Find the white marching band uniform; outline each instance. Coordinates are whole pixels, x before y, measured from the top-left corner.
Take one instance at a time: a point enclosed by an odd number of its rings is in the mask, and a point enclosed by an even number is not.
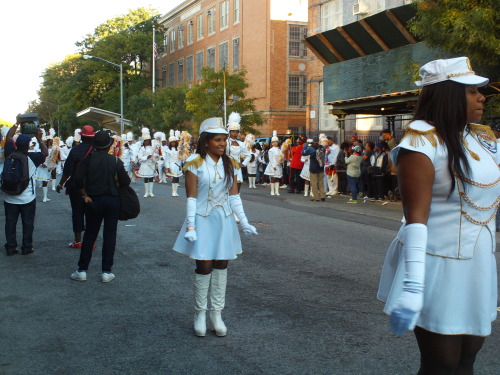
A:
[[[497,315],[497,277],[495,255],[495,218],[500,200],[500,155],[493,132],[486,126],[469,124],[463,134],[466,156],[472,171],[465,184],[450,174],[447,166],[448,154],[446,147],[439,138],[434,127],[423,121],[413,121],[400,144],[391,151],[391,158],[396,163],[399,152],[404,149],[425,154],[432,162],[436,171],[432,189],[433,193],[427,227],[428,235],[425,258],[425,285],[423,309],[414,318],[412,326],[416,325],[432,332],[449,335],[460,334],[486,336],[491,333],[491,324]],[[405,258],[403,250],[403,224],[397,236],[389,247],[382,271],[377,298],[386,303],[384,313],[391,314],[402,292],[405,273]],[[456,186],[449,197],[452,178],[455,179]]]
[[[247,148],[244,142],[231,138],[230,139],[230,134],[227,141],[226,154],[229,156],[246,167],[250,160],[250,152]],[[228,121],[228,132],[235,130],[239,132],[240,130],[240,125],[241,117],[238,113],[234,112],[230,114]],[[239,183],[243,182],[243,175],[240,167],[237,170],[237,182]],[[233,143],[238,143],[234,146]]]
[[[153,182],[144,182],[145,186],[145,193],[144,197],[154,197],[153,192],[153,186],[154,182],[156,162],[159,160],[160,154],[160,148],[157,146],[144,146],[144,145],[140,147],[137,158],[140,163],[140,168],[136,175],[140,178],[152,178]],[[142,137],[143,141],[147,140],[151,140],[149,129],[143,127],[142,132]]]

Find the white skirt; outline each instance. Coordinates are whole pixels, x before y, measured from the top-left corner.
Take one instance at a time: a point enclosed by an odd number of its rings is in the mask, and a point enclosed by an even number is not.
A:
[[[309,163],[306,163],[302,169],[300,176],[301,178],[305,180],[310,181],[310,176]]]
[[[462,260],[439,257],[427,254],[425,260],[425,279],[424,306],[417,320],[416,325],[429,331],[441,334],[450,335],[464,334],[469,335],[486,336],[491,334],[491,324],[497,317],[497,279],[496,262],[492,247],[492,237],[487,227],[483,227],[480,233],[472,259]],[[385,303],[384,311],[387,315],[392,311],[402,290],[405,270],[404,257],[401,243],[396,238],[389,247],[382,271],[377,298]]]
[[[41,166],[39,166],[36,171],[35,175],[35,179],[38,181],[50,181],[52,180],[51,173],[48,169]]]
[[[224,211],[220,206],[210,212],[209,216],[206,217],[198,215],[195,216],[195,225],[198,239],[193,242],[187,241],[184,237],[187,225],[186,220],[181,229],[174,245],[173,250],[186,255],[193,259],[200,260],[227,260],[236,259],[238,255],[242,253],[241,239],[235,219],[233,214],[226,216]]]
[[[166,172],[166,175],[169,177],[180,177],[183,175],[181,167],[180,168],[181,163],[182,162],[179,161],[175,162],[165,163],[165,168],[169,168],[170,170],[170,172]]]
[[[137,171],[137,176],[140,178],[151,178],[155,176],[154,164],[150,164],[149,162],[141,162],[141,165],[138,172]]]
[[[281,178],[282,176],[282,167],[278,165],[274,171],[274,167],[271,166],[271,164],[268,164],[264,173],[264,174],[274,178]]]

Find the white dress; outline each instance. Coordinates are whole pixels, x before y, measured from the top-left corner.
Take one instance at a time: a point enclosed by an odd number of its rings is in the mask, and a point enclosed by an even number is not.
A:
[[[182,163],[180,159],[179,158],[179,152],[176,147],[171,149],[167,147],[166,154],[164,155],[165,159],[165,168],[170,169],[170,171],[167,171],[166,175],[169,177],[180,177],[183,175],[181,167]]]
[[[310,157],[308,154],[307,156],[303,156],[302,155],[301,160],[304,164],[303,167],[301,171],[300,177],[305,180],[310,181],[310,168],[309,170],[310,162]]]
[[[139,150],[138,155],[138,159],[141,164],[138,172],[137,173],[138,178],[153,178],[155,174],[155,164],[156,162],[153,157],[154,150],[153,146],[142,146]],[[152,157],[148,159],[149,155],[153,156]]]
[[[448,197],[451,185],[451,177],[447,168],[447,149],[435,137],[434,146],[430,140],[434,135],[428,133],[434,128],[421,120],[410,124],[410,129],[399,145],[391,151],[391,157],[396,161],[399,149],[407,149],[425,154],[433,163],[435,170],[435,179],[433,183],[433,193],[428,224],[428,237],[425,261],[425,277],[424,306],[416,321],[416,325],[432,332],[451,335],[460,334],[486,336],[491,333],[491,322],[497,318],[497,274],[494,253],[496,247],[494,218],[500,194],[499,150],[496,149],[496,142],[490,141],[484,137],[485,129],[472,132],[463,132],[467,144],[466,153],[472,172],[466,184],[458,183],[452,194]],[[386,303],[383,311],[388,314],[392,311],[402,291],[405,268],[404,258],[400,236],[401,230],[388,249],[382,272],[377,298]],[[427,135],[418,135],[414,130],[427,133]]]
[[[225,260],[236,259],[242,252],[241,240],[236,222],[228,203],[229,195],[229,189],[226,184],[222,158],[216,163],[208,154],[204,160],[197,154],[193,154],[187,160],[185,169],[197,175],[197,212],[195,218],[195,225],[198,239],[193,242],[187,241],[184,237],[187,225],[186,219],[173,246],[174,250],[197,260]]]
[[[258,150],[253,151],[255,152],[252,151],[250,156],[250,160],[251,160],[252,155],[254,155],[254,161],[253,161],[249,161],[247,165],[247,173],[250,175],[255,175],[257,170],[258,163],[260,154],[260,151]]]
[[[35,175],[35,179],[38,181],[46,182],[52,180],[51,173],[49,170],[48,166],[48,162],[50,159],[52,155],[52,149],[51,147],[48,151],[48,155],[45,162],[37,167]],[[41,166],[43,165],[47,166],[45,167]]]
[[[227,155],[243,165],[246,166],[249,161],[249,152],[244,142],[243,142],[229,138],[227,141],[227,146],[226,151]],[[236,172],[237,174],[237,183],[243,182],[243,175],[240,167]],[[233,145],[233,141],[237,143],[237,145]]]
[[[264,174],[274,178],[281,178],[282,176],[282,164],[280,160],[281,158],[281,151],[279,147],[273,147],[269,150],[268,154],[269,158],[269,163],[266,168]]]

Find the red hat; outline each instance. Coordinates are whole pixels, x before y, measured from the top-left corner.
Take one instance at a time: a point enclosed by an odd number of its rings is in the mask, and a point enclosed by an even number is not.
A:
[[[307,138],[303,136],[299,136],[298,141],[302,143],[306,143],[307,139]]]
[[[81,132],[79,134],[83,137],[94,137],[95,135],[94,128],[90,125],[84,125]]]
[[[354,135],[350,138],[353,140],[358,140],[358,137]]]

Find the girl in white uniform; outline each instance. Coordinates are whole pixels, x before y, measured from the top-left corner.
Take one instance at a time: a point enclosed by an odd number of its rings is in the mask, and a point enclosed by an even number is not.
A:
[[[35,175],[35,179],[42,184],[43,196],[43,203],[50,202],[50,200],[48,197],[48,184],[52,179],[52,169],[49,170],[48,161],[52,159],[53,147],[53,140],[50,135],[48,136],[42,136],[42,141],[45,141],[48,151],[48,155],[45,162],[38,166]],[[45,132],[42,128],[42,130],[45,135]]]
[[[304,164],[300,174],[300,178],[304,179],[304,196],[308,197],[310,185],[310,168],[309,170],[310,162],[310,156],[308,155],[306,156],[301,156],[301,160]],[[307,143],[308,144],[312,144],[313,140],[308,138]],[[311,192],[311,197],[312,195],[312,190]]]
[[[255,181],[256,183],[256,176],[258,164],[260,156],[260,152],[255,146],[255,136],[252,134],[248,134],[245,139],[246,147],[250,154],[249,161],[247,165],[247,169],[249,184],[249,188],[256,188]]]
[[[391,151],[391,158],[396,164],[405,217],[405,222],[388,250],[381,277],[378,298],[386,303],[384,311],[390,315],[389,326],[395,334],[401,335],[407,330],[414,330],[421,353],[421,366],[419,374],[473,374],[474,361],[487,335],[491,334],[491,324],[497,314],[497,274],[494,254],[496,242],[494,218],[500,199],[499,153],[494,135],[489,127],[476,125],[482,118],[484,97],[477,88],[488,83],[488,79],[474,75],[467,57],[433,61],[420,68],[421,81],[416,84],[422,87],[414,118],[400,144]]]
[[[148,197],[154,197],[153,193],[153,189],[155,170],[155,164],[159,157],[159,152],[156,148],[152,146],[151,141],[151,137],[148,128],[143,128],[142,131],[143,145],[139,150],[137,158],[141,164],[138,173],[137,172],[138,177],[143,178],[144,180],[145,191],[144,198]]]
[[[177,137],[172,129],[170,132],[168,149],[166,150],[165,161],[166,173],[167,177],[172,178],[172,196],[178,197],[178,187],[180,182],[180,178],[183,174],[181,168],[181,161],[179,158],[179,149],[178,151],[179,140],[178,135]]]
[[[210,315],[211,329],[219,336],[226,336],[227,329],[221,317],[221,312],[225,305],[225,296],[227,280],[227,268],[229,260],[236,259],[238,254],[242,253],[241,240],[233,213],[237,215],[243,231],[246,235],[257,234],[255,227],[250,225],[245,215],[236,180],[236,171],[240,164],[225,154],[227,139],[227,134],[221,118],[210,118],[201,123],[197,150],[198,154],[194,154],[189,157],[184,167],[186,171],[187,215],[181,230],[174,245],[173,249],[188,256],[196,261],[195,286],[195,307],[194,330],[196,335],[201,337],[206,335],[206,317],[209,289],[211,306]]]
[[[227,155],[239,162],[241,167],[246,167],[249,162],[250,158],[250,153],[245,144],[237,139],[240,132],[241,127],[240,125],[241,117],[237,112],[232,112],[228,119],[228,123],[229,139],[227,143],[227,147],[226,151]],[[243,176],[241,168],[237,168],[237,172],[238,192],[241,188],[241,184],[243,181]]]
[[[269,159],[269,163],[265,169],[264,174],[269,176],[271,180],[271,195],[275,195],[279,196],[279,182],[283,174],[282,169],[282,162],[283,160],[281,151],[279,147],[279,140],[277,136],[277,132],[273,130],[273,136],[271,140],[272,146],[268,153]]]

